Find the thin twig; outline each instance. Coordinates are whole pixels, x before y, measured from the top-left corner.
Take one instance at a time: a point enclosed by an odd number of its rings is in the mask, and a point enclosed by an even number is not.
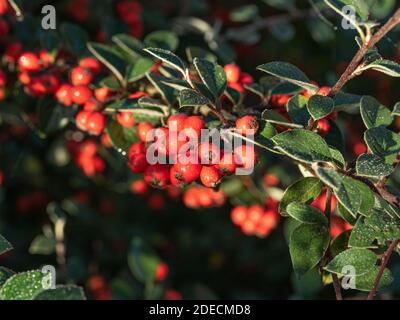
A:
[[[333,87],[330,92],[330,96],[335,96],[352,77],[354,77],[353,73],[357,68],[365,55],[371,47],[372,47],[377,43],[390,31],[398,24],[400,23],[400,9],[397,9],[393,16],[372,36],[370,40],[364,43],[358,51],[346,69],[337,82]]]
[[[377,291],[378,286],[385,269],[387,265],[394,250],[398,244],[400,240],[398,239],[392,241],[389,247],[385,253],[382,259],[381,265],[379,269],[379,271],[374,283],[373,288],[370,292],[367,297],[367,300],[373,300],[374,297]]]

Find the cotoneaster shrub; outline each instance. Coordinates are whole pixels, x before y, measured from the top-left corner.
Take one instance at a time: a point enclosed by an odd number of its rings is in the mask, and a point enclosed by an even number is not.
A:
[[[230,20],[249,24],[224,35],[200,19],[180,17],[175,21],[177,30],[187,29],[202,34],[210,48],[181,44],[175,32],[159,30],[143,34],[142,7],[138,2],[125,0],[113,3],[111,8],[123,26],[124,33],[100,29],[94,42],[88,32],[77,24],[62,21],[56,30],[43,30],[31,15],[22,16],[16,3],[0,0],[1,67],[0,72],[0,93],[2,121],[23,124],[44,140],[60,135],[67,153],[78,168],[95,184],[106,184],[106,174],[125,168],[135,178],[131,181],[124,177],[132,194],[146,198],[152,210],[161,210],[167,201],[178,200],[191,210],[231,205],[230,221],[245,235],[266,238],[285,218],[289,250],[293,269],[299,278],[315,273],[327,285],[333,285],[337,299],[342,299],[341,284],[344,276],[349,284],[355,279],[352,289],[368,292],[368,299],[374,298],[377,290],[389,286],[394,278],[387,266],[391,254],[397,250],[400,236],[400,202],[396,182],[391,180],[399,161],[400,139],[396,125],[399,114],[399,104],[387,106],[373,96],[374,92],[358,95],[343,89],[350,80],[372,70],[390,77],[400,77],[399,63],[381,56],[378,48],[380,41],[400,23],[400,9],[395,10],[388,0],[385,14],[376,11],[369,1],[358,1],[355,7],[355,20],[343,13],[342,6],[354,1],[320,1],[311,8],[292,9],[294,1],[281,2],[276,6],[295,19],[303,18],[303,13],[316,11],[339,24],[343,21],[354,30],[359,49],[331,86],[313,81],[298,67],[285,61],[266,61],[249,74],[230,58],[226,40],[236,41],[249,30],[257,36],[251,21],[257,18],[256,8],[250,5],[230,13]],[[74,196],[74,203],[53,201],[39,191],[19,197],[16,203],[20,211],[47,210],[52,224],[32,243],[31,250],[37,253],[55,252],[61,279],[66,281],[65,224],[70,213],[80,214],[76,203],[83,205],[90,202],[88,193],[83,189]],[[71,285],[60,286],[54,291],[41,289],[42,274],[38,271],[16,273],[1,267],[0,299],[85,298],[80,288]],[[169,277],[169,267],[139,236],[131,240],[128,265],[136,279],[145,285],[145,297],[160,297],[159,285]],[[206,128],[224,130],[226,136],[240,140],[243,144],[228,152],[218,144],[200,141],[199,134]],[[112,297],[110,286],[97,269],[87,282],[94,298],[105,299]],[[66,9],[78,22],[90,19],[88,1],[70,1]],[[183,163],[184,152],[172,153],[193,138],[196,155],[194,163]],[[284,182],[269,169],[271,155],[276,163],[290,166]],[[114,203],[98,198],[100,210],[107,215],[116,211]],[[166,163],[150,163],[148,155],[151,150],[168,159]],[[1,236],[0,250],[2,254],[11,249],[10,243]],[[164,292],[164,298],[181,298],[180,292],[169,289]],[[1,171],[0,183],[6,190],[9,173]],[[237,169],[255,171],[250,175],[236,175]],[[172,134],[186,136],[180,141],[172,138]],[[30,25],[34,33],[27,38],[26,32]],[[22,286],[31,286],[33,290],[21,290]],[[350,126],[346,129],[343,124],[346,119]],[[342,139],[345,130],[348,141]],[[245,143],[255,147],[246,149]]]

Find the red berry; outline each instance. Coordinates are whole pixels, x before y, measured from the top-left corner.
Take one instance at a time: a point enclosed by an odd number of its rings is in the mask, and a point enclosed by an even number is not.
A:
[[[148,167],[148,163],[146,157],[146,155],[142,153],[137,154],[133,155],[129,158],[129,160],[128,165],[133,173],[143,173],[146,169]]]
[[[70,75],[71,82],[74,86],[83,85],[88,85],[92,82],[93,78],[92,71],[91,73],[90,69],[80,67],[79,66],[72,69]]]
[[[31,77],[29,73],[30,72],[23,71],[18,74],[18,78],[21,83],[26,85],[30,83],[31,81]]]
[[[247,208],[243,206],[236,206],[238,207],[234,207],[231,211],[231,219],[233,223],[237,225],[241,225],[247,218]]]
[[[144,180],[150,185],[156,188],[164,188],[168,185],[169,181],[169,168],[167,165],[155,164],[147,167],[146,171],[144,173]]]
[[[137,134],[140,140],[144,142],[149,142],[153,141],[154,137],[154,128],[152,124],[148,122],[142,122],[138,125],[137,130]]]
[[[131,183],[130,189],[132,193],[139,195],[145,195],[148,191],[148,186],[144,180],[136,180]]]
[[[243,145],[235,148],[234,153],[235,158],[235,162],[238,166],[243,168],[246,169],[250,169],[254,167],[257,159],[256,154],[254,147],[254,146],[250,145],[246,146],[247,145]]]
[[[21,53],[22,49],[22,45],[18,42],[14,42],[7,45],[7,46],[4,53],[4,57],[7,62],[11,62],[14,63],[19,57]]]
[[[185,120],[189,117],[185,114],[177,114],[170,116],[168,119],[167,124],[170,130],[176,131],[179,132],[184,129],[184,124]]]
[[[253,205],[248,208],[248,219],[256,223],[261,219],[264,213],[264,209],[259,205]]]
[[[253,77],[249,74],[244,72],[242,72],[240,76],[239,82],[241,83],[239,84],[245,85],[249,85],[253,83],[254,81]]]
[[[91,112],[85,111],[80,111],[76,116],[75,118],[77,127],[82,130],[85,131],[89,130],[88,129],[88,121],[89,117],[91,114]]]
[[[145,154],[146,152],[146,148],[143,142],[135,142],[130,148],[128,152],[128,157],[129,159],[133,156],[137,154]]]
[[[246,136],[255,134],[259,127],[258,121],[257,120],[254,116],[246,115],[236,120],[236,129],[237,129],[239,133]]]
[[[76,86],[72,87],[71,92],[71,97],[73,102],[79,105],[83,105],[84,104],[91,99],[92,95],[92,91],[88,86],[82,85],[78,85],[80,86]]]
[[[92,112],[89,117],[88,120],[88,130],[90,134],[95,135],[99,135],[103,132],[105,125],[106,121],[106,117],[100,112]]]
[[[188,137],[197,138],[198,140],[201,136],[201,130],[205,128],[205,123],[203,119],[201,117],[197,116],[188,116],[184,121],[183,127],[186,131]]]
[[[330,92],[331,88],[327,86],[322,86],[324,87],[320,87],[317,93],[318,95],[327,96],[328,96],[329,92]]]
[[[0,0],[0,15],[5,15],[3,14],[7,13],[8,7],[8,1],[6,0]]]
[[[135,120],[133,114],[130,112],[119,112],[117,115],[117,120],[120,125],[124,127],[130,128],[131,127],[135,124]]]
[[[0,87],[4,87],[6,84],[6,75],[3,70],[0,69]]]
[[[110,95],[112,94],[111,90],[106,87],[102,87],[95,89],[94,94],[96,99],[100,102],[105,102]]]
[[[217,167],[222,175],[231,175],[235,172],[236,168],[235,158],[233,154],[227,153],[228,154],[224,154],[220,161],[217,165]]]
[[[5,89],[2,87],[0,87],[0,101],[3,101],[5,97]]]
[[[47,51],[43,49],[41,51],[40,49],[39,56],[40,60],[45,68],[46,67],[47,67],[53,63],[55,59],[53,55],[52,55]]]
[[[18,62],[19,68],[23,71],[30,71],[32,72],[39,71],[41,67],[40,66],[40,62],[39,58],[35,53],[31,52],[25,52],[19,57]]]
[[[158,264],[156,268],[155,277],[156,281],[160,282],[165,280],[168,275],[169,271],[168,265],[165,263],[162,262]]]
[[[318,119],[317,128],[318,132],[322,134],[323,136],[327,135],[330,129],[330,124],[328,119],[324,118],[319,120]]]
[[[2,19],[0,19],[0,37],[3,37],[7,35],[9,31],[9,27],[6,21]]]
[[[198,153],[199,159],[201,164],[209,165],[210,164],[218,164],[220,160],[220,154],[221,152],[219,148],[214,144],[206,141],[201,143],[198,146]]]
[[[185,164],[177,163],[172,166],[170,173],[171,177],[171,182],[175,181],[175,179],[180,183],[177,185],[183,185],[191,183],[195,181],[200,177],[200,173],[203,165],[192,163]]]
[[[200,179],[203,185],[207,187],[215,187],[219,184],[221,179],[221,175],[216,167],[212,166],[203,166],[201,170],[200,177]]]
[[[236,64],[232,63],[224,66],[224,70],[226,75],[227,81],[229,83],[237,83],[239,80],[241,71],[239,67]]]
[[[68,84],[62,84],[58,89],[55,94],[56,99],[61,103],[66,106],[71,106],[72,104],[72,99],[70,94],[72,86]]]
[[[278,177],[275,175],[270,173],[266,173],[263,179],[265,185],[268,186],[276,186],[278,185],[280,181]]]
[[[89,69],[93,72],[92,73],[96,74],[100,72],[101,68],[100,62],[95,58],[93,57],[88,57],[81,59],[79,62],[79,66],[85,68]]]
[[[145,92],[138,91],[133,93],[132,93],[127,97],[130,99],[139,99],[141,97],[148,97],[149,95]]]
[[[88,111],[97,111],[98,107],[98,102],[93,98],[89,99],[83,106],[83,110]]]

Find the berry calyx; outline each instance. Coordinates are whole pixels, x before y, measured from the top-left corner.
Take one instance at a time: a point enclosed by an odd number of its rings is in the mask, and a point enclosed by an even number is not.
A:
[[[153,165],[148,166],[144,173],[144,180],[152,187],[161,189],[166,187],[168,185],[169,181],[169,168],[167,165],[155,164]]]

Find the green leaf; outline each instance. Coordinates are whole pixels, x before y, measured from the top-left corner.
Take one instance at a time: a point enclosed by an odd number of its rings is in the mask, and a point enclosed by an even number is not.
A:
[[[331,241],[330,250],[332,257],[334,257],[338,255],[340,253],[344,251],[348,248],[348,244],[350,232],[350,230],[345,230],[347,231],[344,231],[337,236]]]
[[[179,99],[180,107],[187,107],[200,106],[207,105],[210,101],[202,95],[196,91],[191,89],[183,89],[180,93]]]
[[[44,280],[44,274],[37,270],[30,271],[18,273],[9,278],[5,283],[0,289],[0,300],[32,300],[38,294],[44,290],[43,287],[42,280]]]
[[[161,95],[165,101],[166,102],[170,105],[172,105],[176,102],[177,98],[177,96],[175,90],[171,86],[166,84],[167,80],[169,79],[156,74],[148,73],[147,72],[146,76],[148,79]]]
[[[211,52],[200,47],[187,47],[186,50],[187,60],[188,58],[189,62],[193,62],[193,61],[196,57],[199,58],[205,59],[213,62],[217,62],[218,58],[212,53]]]
[[[314,95],[310,97],[310,98],[307,105],[307,108],[314,120],[318,120],[323,118],[330,114],[333,110],[334,106],[334,102],[331,98],[324,96],[318,95]]]
[[[299,161],[308,163],[317,162],[328,162],[333,160],[328,146],[321,136],[313,132],[302,129],[294,129],[292,130],[286,131],[275,136],[271,139],[275,144],[276,149]]]
[[[122,57],[116,50],[109,46],[100,43],[88,42],[87,46],[90,52],[102,63],[111,71],[122,84],[124,83],[124,77],[126,66],[124,61]]]
[[[225,73],[223,67],[213,62],[204,59],[198,58],[193,59],[193,63],[201,79],[204,84],[212,94],[215,99],[219,99],[219,97],[225,92],[227,82]]]
[[[40,43],[42,48],[53,54],[55,54],[60,45],[60,38],[58,34],[55,30],[49,29],[51,30],[41,30],[40,37]]]
[[[391,166],[396,157],[400,150],[400,135],[389,130],[383,127],[374,127],[364,132],[364,138],[366,143],[373,153],[385,159],[385,162]]]
[[[225,91],[225,95],[231,102],[234,106],[235,106],[239,105],[242,101],[243,97],[241,93],[235,89],[232,88],[228,86]]]
[[[365,274],[373,269],[375,265],[377,260],[377,256],[372,251],[365,249],[355,248],[351,248],[344,251],[339,254],[328,263],[324,268],[324,270],[341,275],[345,275],[344,270],[346,266],[353,266],[356,276]]]
[[[0,266],[0,289],[2,286],[6,281],[8,279],[16,273],[10,269],[6,268],[7,267]]]
[[[13,249],[12,245],[1,235],[0,236],[0,255],[5,253],[5,252],[9,251]]]
[[[377,246],[373,243],[376,237],[376,233],[375,229],[365,223],[365,217],[359,217],[351,232],[348,245],[354,248],[376,248]]]
[[[346,93],[340,92],[334,97],[334,111],[343,111],[350,112],[354,111],[359,110],[360,102],[362,97],[363,96]]]
[[[182,73],[183,76],[185,76],[186,65],[185,64],[178,56],[171,52],[167,50],[156,48],[147,48],[143,50],[147,52],[149,52],[148,53],[164,62],[168,65]]]
[[[328,221],[325,215],[320,211],[314,207],[300,202],[292,202],[285,208],[288,215],[297,220],[303,223],[310,224],[321,224],[328,225]]]
[[[136,238],[132,239],[132,240],[128,254],[128,264],[131,271],[136,278],[143,283],[150,283],[154,282],[155,278],[156,270],[158,263],[159,265],[160,260],[151,249],[151,248],[147,246],[141,238]]]
[[[370,96],[364,96],[361,100],[360,108],[360,112],[365,125],[369,129],[373,127],[383,126],[387,126],[391,124],[393,120],[393,116],[391,114],[390,110],[380,103],[374,98]]]
[[[396,0],[383,0],[379,1],[373,0],[364,0],[369,6],[371,15],[376,19],[380,20],[381,19],[385,18],[394,8],[396,4]]]
[[[310,118],[310,114],[307,109],[307,98],[302,95],[298,94],[290,98],[290,99],[287,104],[287,110],[290,117],[293,121],[293,122],[301,125],[304,127],[306,127]]]
[[[366,225],[372,228],[375,232],[373,233],[375,238],[378,242],[378,244],[384,245],[388,241],[392,241],[392,240],[400,238],[400,217],[391,215],[387,210],[374,208],[370,211],[372,211],[371,215],[364,220]]]
[[[385,160],[377,155],[373,154],[362,154],[357,158],[356,167],[357,175],[362,176],[375,178],[373,177],[382,177],[389,176],[394,170],[393,166],[389,165],[390,164],[385,163]]]
[[[85,294],[84,293],[81,287],[76,286],[72,285],[59,285],[54,289],[49,289],[41,292],[35,296],[34,300],[86,300]]]
[[[392,113],[392,115],[396,116],[400,116],[400,102],[397,102],[394,107]]]
[[[296,124],[297,123],[292,123],[286,118],[279,113],[273,110],[267,109],[265,110],[264,110],[261,116],[262,118],[263,119],[270,123],[280,125],[291,128],[302,128],[302,125]]]
[[[324,255],[329,245],[330,238],[328,229],[325,226],[316,224],[300,224],[292,233],[290,239],[289,248],[294,271],[300,276],[304,274],[311,269],[316,266]]]
[[[137,39],[127,34],[117,34],[112,37],[112,41],[116,44],[118,49],[126,56],[130,58],[131,61],[134,61],[139,58],[142,57],[143,51],[143,44]]]
[[[369,14],[369,9],[367,5],[364,0],[326,0],[326,2],[328,2],[335,6],[338,10],[342,10],[343,6],[343,5],[347,5],[352,6],[358,15],[362,20],[366,20],[368,18]]]
[[[66,107],[62,105],[58,104],[54,104],[54,100],[50,99],[42,99],[38,101],[37,112],[37,128],[40,133],[42,137],[46,137],[47,135],[52,134],[66,127],[71,121],[76,112],[76,106]]]
[[[285,212],[286,214],[286,209],[287,205],[294,201],[305,203],[309,203],[313,201],[321,192],[322,188],[322,182],[318,178],[312,177],[306,177],[299,180],[294,183],[288,187],[284,193],[279,205],[279,211],[283,216]]]
[[[285,62],[275,61],[258,66],[257,69],[277,77],[283,80],[293,83],[310,91],[315,94],[318,90],[318,87],[312,84],[306,75],[299,69],[295,66],[291,64]]]
[[[32,254],[37,254],[48,255],[53,253],[55,249],[55,243],[54,239],[50,239],[46,237],[43,235],[37,235],[39,236],[35,237],[31,244],[29,248],[29,253]]]
[[[265,138],[269,139],[276,135],[277,133],[277,132],[274,126],[270,123],[266,121],[261,122],[261,123],[259,131],[256,133],[258,134]]]
[[[355,278],[355,285],[357,290],[364,291],[371,291],[374,285],[374,283],[376,279],[379,272],[379,267],[374,267],[373,269],[366,273]],[[391,273],[389,269],[385,268],[377,288],[380,290],[388,286],[393,282],[393,278]]]
[[[79,56],[83,55],[87,51],[86,44],[89,40],[89,37],[86,31],[78,25],[66,22],[61,24],[60,29],[61,35],[66,46],[68,50],[75,54]]]
[[[117,90],[121,89],[121,85],[118,81],[114,76],[110,76],[105,78],[104,78],[100,81],[99,85],[102,87],[106,87],[113,91],[117,91]]]
[[[257,5],[253,4],[249,4],[251,5],[246,5],[238,7],[234,9],[230,12],[230,19],[231,21],[240,22],[246,22],[251,20],[257,17],[258,15],[258,9]]]
[[[175,51],[177,48],[179,43],[179,39],[178,38],[173,32],[161,30],[156,31],[152,32],[145,37],[144,41],[144,45],[147,47],[155,48],[159,48],[170,51]]]
[[[375,70],[390,76],[395,77],[400,77],[400,64],[397,63],[393,61],[384,59],[378,59],[367,65],[359,69],[360,71],[364,71],[370,69]]]
[[[141,79],[145,77],[146,73],[150,71],[154,64],[154,63],[151,59],[145,58],[139,58],[132,66],[129,70],[127,76],[127,81],[130,82],[134,82]]]
[[[137,132],[136,127],[128,128],[123,127],[116,121],[110,120],[107,125],[106,130],[114,147],[119,152],[126,154],[133,143],[139,141],[137,136]]]

